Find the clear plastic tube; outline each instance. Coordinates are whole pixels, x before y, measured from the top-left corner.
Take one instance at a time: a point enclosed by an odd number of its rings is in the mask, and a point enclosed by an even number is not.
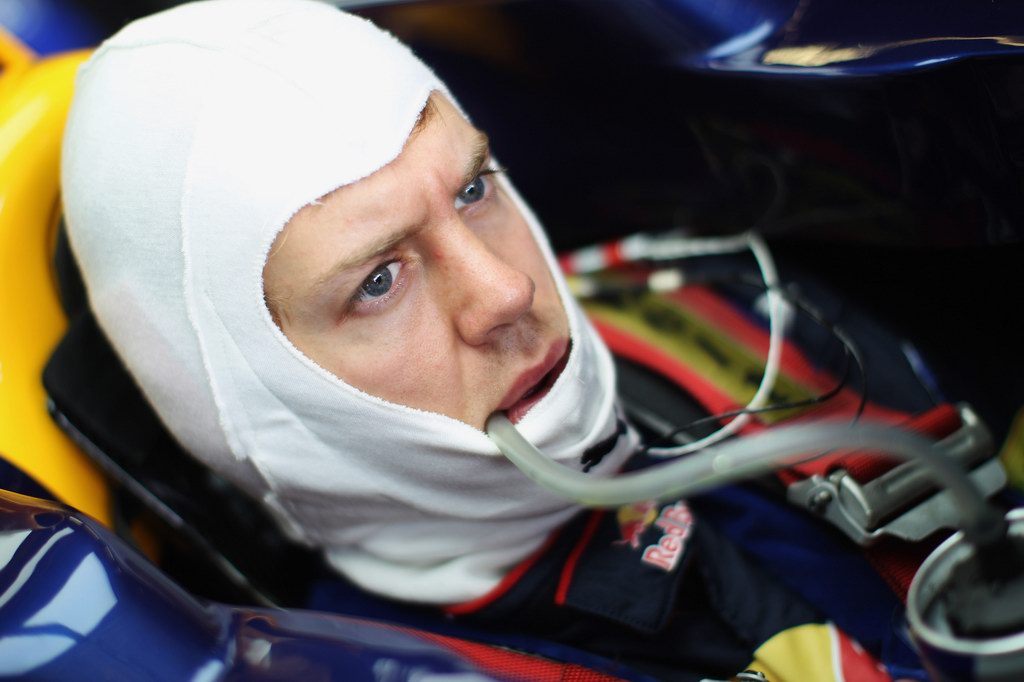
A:
[[[986,542],[1002,529],[1002,517],[992,509],[958,466],[940,453],[933,450],[930,442],[919,436],[893,427],[864,423],[854,425],[823,422],[783,426],[707,448],[698,453],[657,466],[608,478],[600,478],[561,466],[540,452],[519,433],[503,414],[496,413],[489,418],[486,426],[488,435],[505,456],[534,481],[553,492],[587,506],[614,507],[638,501],[675,499],[692,495],[765,472],[777,467],[811,459],[826,450],[876,450],[901,459],[921,462],[938,483],[949,490],[962,515],[962,529],[971,541]]]

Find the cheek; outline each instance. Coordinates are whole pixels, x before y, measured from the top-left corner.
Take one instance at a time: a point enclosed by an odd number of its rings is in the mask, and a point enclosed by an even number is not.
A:
[[[440,327],[429,313],[429,306],[411,299],[402,314],[361,319],[359,324],[341,326],[336,329],[329,347],[322,350],[323,360],[313,359],[350,385],[372,395],[394,402],[417,407],[430,407],[424,404],[425,396],[439,395],[439,377],[451,376],[446,363],[450,355]]]

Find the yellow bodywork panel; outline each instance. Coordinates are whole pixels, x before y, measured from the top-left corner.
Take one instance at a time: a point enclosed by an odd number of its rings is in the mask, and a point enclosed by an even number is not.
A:
[[[0,455],[46,486],[63,501],[109,524],[108,485],[96,466],[65,436],[49,417],[41,377],[46,360],[66,329],[66,320],[59,302],[51,260],[59,211],[59,160],[62,134],[72,94],[76,69],[88,54],[83,52],[36,60],[10,36],[0,32],[0,190]]]

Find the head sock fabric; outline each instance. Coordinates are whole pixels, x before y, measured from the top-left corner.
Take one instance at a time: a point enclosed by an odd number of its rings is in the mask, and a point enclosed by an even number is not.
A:
[[[165,424],[188,451],[265,503],[291,537],[323,550],[330,563],[363,588],[395,598],[428,603],[455,603],[477,598],[494,588],[509,569],[532,552],[578,509],[532,484],[502,457],[482,431],[445,416],[394,404],[357,390],[304,356],[275,325],[264,302],[262,274],[270,246],[287,221],[302,207],[385,166],[398,156],[431,92],[448,90],[406,47],[368,22],[312,0],[213,0],[176,8],[131,24],[101,46],[81,70],[65,139],[62,178],[69,237],[84,274],[92,307],[107,335]],[[616,430],[613,366],[608,352],[569,295],[541,228],[509,184],[501,179],[541,245],[569,318],[572,349],[566,368],[551,390],[518,424],[522,433],[551,457],[579,470],[581,453]],[[590,473],[598,477],[614,472],[633,448],[628,436]]]

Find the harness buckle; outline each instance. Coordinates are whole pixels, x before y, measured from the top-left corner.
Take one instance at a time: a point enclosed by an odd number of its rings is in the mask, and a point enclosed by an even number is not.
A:
[[[814,475],[787,487],[787,498],[791,503],[805,508],[833,524],[860,546],[869,546],[886,536],[910,542],[920,541],[939,529],[957,529],[959,514],[948,491],[940,490],[919,462],[904,462],[867,483],[860,484],[844,469],[837,469],[826,476]],[[962,427],[935,444],[949,457],[969,470],[968,476],[985,497],[990,497],[1007,485],[1007,476],[995,452],[991,433],[969,406],[963,403],[957,405]]]

